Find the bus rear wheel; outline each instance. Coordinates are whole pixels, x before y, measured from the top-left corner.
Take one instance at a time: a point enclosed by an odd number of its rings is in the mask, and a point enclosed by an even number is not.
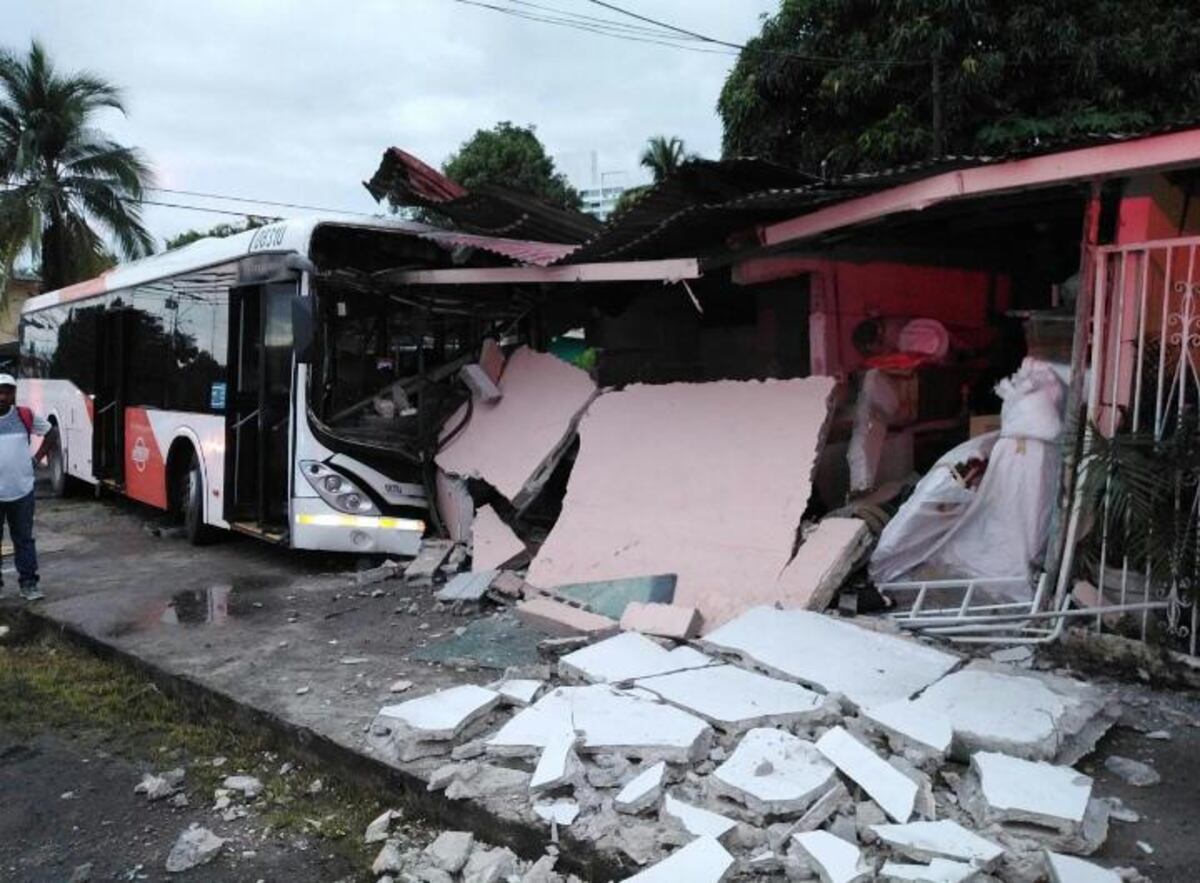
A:
[[[47,454],[48,479],[51,493],[56,498],[66,497],[68,488],[68,477],[66,472],[64,452],[60,444],[53,444]]]
[[[189,541],[194,545],[204,545],[215,539],[215,530],[204,522],[204,482],[197,456],[192,451],[187,468],[179,485],[180,489],[179,510],[182,514],[185,533]]]

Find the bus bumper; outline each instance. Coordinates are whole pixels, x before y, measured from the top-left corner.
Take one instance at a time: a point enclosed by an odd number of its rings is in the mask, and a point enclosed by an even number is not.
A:
[[[291,544],[293,548],[362,553],[376,553],[411,557],[418,553],[426,525],[423,520],[397,517],[352,515],[336,512],[319,498],[295,498],[292,502]]]

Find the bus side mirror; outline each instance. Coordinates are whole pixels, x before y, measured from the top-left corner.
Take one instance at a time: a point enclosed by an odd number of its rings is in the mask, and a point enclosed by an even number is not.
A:
[[[313,308],[313,297],[294,296],[292,300],[292,338],[296,362],[300,364],[307,364],[312,362],[313,358],[314,338],[315,334]]]

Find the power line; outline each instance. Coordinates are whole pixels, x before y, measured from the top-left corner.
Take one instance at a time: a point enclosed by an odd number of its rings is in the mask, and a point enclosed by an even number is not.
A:
[[[359,212],[300,204],[242,197],[195,191],[155,187],[147,187],[144,189],[157,192],[212,199],[256,205],[262,205],[328,213],[333,213],[366,217],[372,217],[370,213]]]
[[[126,201],[142,205],[148,205],[201,212],[248,218],[252,217],[265,218],[272,221],[283,220],[278,216],[273,216],[254,213],[174,203],[142,199],[127,199]]]

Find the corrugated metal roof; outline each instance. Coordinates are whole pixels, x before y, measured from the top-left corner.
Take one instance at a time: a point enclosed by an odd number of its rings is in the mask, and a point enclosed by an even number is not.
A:
[[[564,259],[576,249],[575,245],[481,236],[454,231],[433,230],[414,234],[449,250],[460,248],[474,248],[511,259],[521,264],[545,267]]]

